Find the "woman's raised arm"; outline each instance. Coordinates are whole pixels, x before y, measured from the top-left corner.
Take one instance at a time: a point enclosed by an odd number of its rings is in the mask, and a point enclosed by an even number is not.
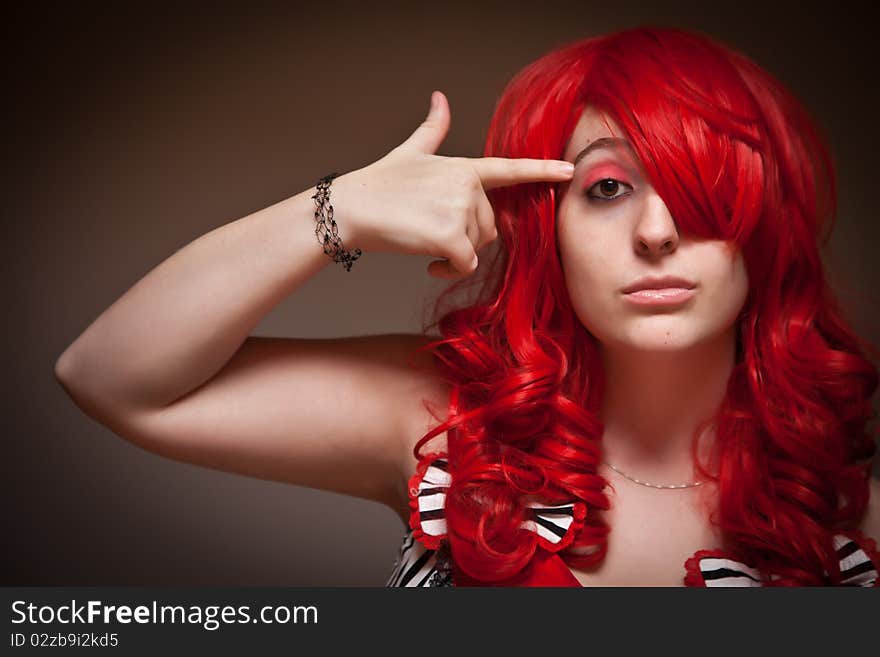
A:
[[[407,366],[406,356],[425,340],[421,336],[385,335],[334,339],[292,339],[249,336],[250,331],[270,310],[327,265],[337,266],[325,255],[314,234],[312,189],[210,232],[187,245],[156,267],[107,309],[58,358],[55,369],[57,379],[82,411],[129,441],[167,457],[232,472],[342,492],[397,506],[399,474],[406,450],[402,433],[413,429],[408,421],[420,407],[408,395],[431,382]],[[337,209],[348,206],[341,184],[330,196]],[[346,238],[352,226],[337,213],[346,249],[354,248]]]
[[[215,468],[374,499],[401,508],[412,443],[427,430],[429,417],[419,401],[424,396],[443,406],[446,392],[432,375],[408,367],[406,358],[426,338],[399,334],[320,340],[249,337],[250,330],[275,306],[331,262],[315,238],[313,188],[205,234],[170,256],[103,312],[59,357],[55,370],[59,381],[82,410],[120,435],[152,451],[174,458]],[[494,218],[482,185],[571,178],[548,161],[450,158],[433,155],[448,131],[449,111],[443,95],[435,92],[438,103],[406,142],[372,165],[334,179],[330,195],[346,250],[417,253],[442,258],[429,264],[429,273],[445,278],[473,272],[476,252],[497,237]]]

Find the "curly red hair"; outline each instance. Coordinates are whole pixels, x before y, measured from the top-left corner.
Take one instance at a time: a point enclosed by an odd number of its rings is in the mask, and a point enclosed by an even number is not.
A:
[[[751,288],[738,321],[736,361],[721,408],[694,433],[693,454],[702,474],[718,482],[719,498],[710,520],[720,528],[743,560],[754,564],[781,586],[836,583],[840,575],[831,530],[858,522],[868,505],[870,466],[877,446],[866,425],[874,416],[870,401],[878,383],[877,369],[865,354],[878,352],[850,329],[827,281],[819,250],[829,238],[836,216],[836,175],[825,141],[807,112],[779,81],[742,54],[705,36],[676,29],[643,27],[570,43],[532,62],[512,79],[498,101],[487,135],[484,156],[560,159],[579,116],[589,104],[613,117],[633,146],[651,182],[684,233],[730,241],[743,251]],[[487,191],[496,215],[501,247],[483,275],[455,283],[442,294],[433,310],[442,338],[426,346],[453,393],[446,420],[423,436],[413,450],[418,458],[425,443],[447,430],[449,467],[454,479],[445,500],[449,542],[457,566],[471,578],[500,584],[520,571],[535,554],[537,535],[521,528],[527,499],[534,497],[551,504],[578,498],[590,509],[608,509],[604,478],[597,473],[603,427],[597,412],[603,392],[603,374],[595,340],[577,319],[568,297],[555,240],[556,184],[530,183]],[[581,531],[561,555],[573,567],[590,567],[605,558],[609,526],[589,512]],[[717,428],[712,455],[715,473],[697,459],[699,435],[709,422]],[[476,299],[440,315],[444,298],[478,282]]]

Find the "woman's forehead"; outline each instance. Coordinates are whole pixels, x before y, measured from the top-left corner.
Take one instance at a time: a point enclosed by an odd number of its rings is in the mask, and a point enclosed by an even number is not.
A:
[[[564,153],[563,158],[575,165],[575,174],[589,162],[601,157],[615,159],[626,166],[633,172],[644,177],[645,173],[639,157],[623,131],[609,114],[590,108],[584,111]]]
[[[586,147],[598,140],[604,138],[625,138],[625,135],[615,120],[609,115],[589,105],[583,111],[576,125],[565,151],[564,158],[571,162]]]

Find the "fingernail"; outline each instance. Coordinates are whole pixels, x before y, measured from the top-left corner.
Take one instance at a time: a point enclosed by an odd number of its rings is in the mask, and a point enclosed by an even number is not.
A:
[[[574,164],[567,162],[561,162],[556,165],[559,172],[568,175],[573,173],[574,169]]]

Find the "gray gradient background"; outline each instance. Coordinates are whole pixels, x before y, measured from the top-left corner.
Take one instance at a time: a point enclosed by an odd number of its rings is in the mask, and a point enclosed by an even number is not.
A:
[[[545,52],[574,39],[646,23],[692,28],[716,36],[754,58],[786,83],[813,113],[828,134],[840,176],[840,219],[825,263],[855,328],[876,344],[879,338],[875,259],[878,132],[874,35],[856,12],[836,3],[813,15],[801,6],[772,3],[653,3],[580,1],[418,5],[331,3],[310,10],[281,5],[219,12],[127,5],[123,16],[81,4],[76,12],[8,16],[4,34],[7,101],[6,249],[4,282],[12,310],[7,316],[3,499],[5,548],[3,585],[383,585],[405,529],[392,511],[377,504],[327,492],[253,479],[163,459],[125,442],[81,413],[52,378],[54,359],[91,321],[147,272],[193,238],[305,189],[329,171],[347,172],[373,162],[406,138],[425,117],[432,88],[444,91],[450,100],[453,125],[438,154],[479,156],[495,100],[513,73]],[[390,332],[419,332],[424,302],[441,288],[425,271],[429,258],[366,253],[347,274],[338,264],[327,268],[266,317],[255,334],[322,338]],[[312,230],[311,217],[302,217],[302,230]]]

